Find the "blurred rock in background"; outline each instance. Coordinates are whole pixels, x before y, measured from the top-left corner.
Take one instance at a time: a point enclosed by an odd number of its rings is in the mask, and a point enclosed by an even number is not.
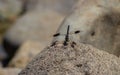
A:
[[[57,11],[59,13],[66,14],[70,13],[72,9],[71,9],[75,3],[77,3],[78,0],[68,0],[70,1],[66,0],[19,0],[22,1],[23,5],[22,9],[23,8],[22,10],[29,11],[27,12],[31,11],[36,10],[40,11],[44,9],[45,10],[50,10]],[[24,9],[25,8],[27,9]]]
[[[0,45],[1,43],[3,39],[2,39],[6,31],[7,30],[11,27],[13,22],[7,21],[3,20],[5,21],[1,21],[0,24]]]
[[[0,62],[4,59],[8,58],[7,57],[7,55],[3,47],[0,45]]]
[[[58,13],[54,11],[52,11],[48,10],[50,11],[38,12],[36,11],[30,12],[23,16],[15,22],[14,26],[9,29],[5,35],[5,37],[3,38],[8,39],[6,40],[16,45],[20,45],[23,42],[27,40],[36,40],[41,42],[45,44],[46,43],[48,43],[48,41],[51,37],[52,39],[52,35],[56,30],[57,28],[60,24],[64,18],[64,15]]]
[[[13,59],[12,60],[11,62],[10,60],[9,67],[13,67],[16,68],[14,67],[21,68],[25,68],[25,67],[28,63],[29,62],[34,58],[32,57],[35,57],[38,53],[42,51],[45,46],[46,45],[43,45],[39,42],[31,41],[27,41],[24,43],[23,44],[20,48],[16,53]]]
[[[2,39],[5,32],[11,25],[12,27],[12,23],[18,18],[19,13],[20,13],[22,8],[22,4],[20,0],[0,0],[0,45],[3,40],[4,39]],[[3,48],[2,51],[0,54],[1,58],[2,57],[4,56],[4,58],[6,53],[3,51]],[[0,50],[1,52],[1,48]]]
[[[53,11],[36,12],[34,10],[34,12],[30,12],[23,16],[19,19],[16,22],[14,26],[9,29],[5,35],[3,43],[4,47],[6,51],[10,57],[11,60],[12,56],[14,56],[14,54],[19,46],[25,41],[28,40],[38,41],[45,45],[46,45],[51,42],[49,41],[52,39],[52,35],[53,35],[57,28],[60,24],[62,21],[64,17],[64,15],[62,15]]]
[[[18,74],[21,70],[22,69],[14,68],[0,68],[0,75],[18,75]]]
[[[67,16],[58,30],[58,32],[56,33],[65,34],[67,30],[67,26],[70,25],[70,32],[80,31],[80,33],[78,34],[74,34],[70,35],[70,40],[73,41],[77,42],[90,44],[97,48],[108,52],[117,56],[119,56],[120,54],[120,9],[120,1],[118,0],[112,1],[114,0],[106,0],[108,1],[102,0],[80,0],[76,5],[73,10],[75,11],[68,16]],[[64,41],[65,37],[66,36],[58,36],[52,41]]]
[[[3,61],[3,63],[7,63],[4,65],[7,65],[10,60],[11,60],[19,46],[25,41],[27,40],[31,40],[38,41],[45,45],[49,44],[51,39],[52,39],[52,35],[54,34],[56,30],[63,20],[66,15],[71,12],[72,8],[72,6],[79,0],[69,0],[71,1],[65,0],[19,0],[22,2],[22,6],[21,13],[24,15],[17,19],[16,21],[13,25],[6,33],[3,39],[3,45],[5,49],[8,54],[9,58],[8,59]],[[24,8],[26,9],[23,9]]]
[[[8,19],[11,20],[11,21],[16,19],[18,15],[21,11],[22,7],[22,2],[21,4],[20,0],[0,0],[0,20]]]

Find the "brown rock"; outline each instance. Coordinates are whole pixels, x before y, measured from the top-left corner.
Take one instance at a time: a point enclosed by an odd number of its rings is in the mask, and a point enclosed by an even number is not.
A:
[[[40,53],[28,64],[26,68],[19,73],[19,75],[119,75],[120,73],[120,62],[119,58],[113,55],[103,51],[101,51],[89,45],[82,44],[78,44],[74,45],[74,48],[69,42],[69,45],[67,46],[60,46],[56,45],[51,47],[48,47],[45,49]]]
[[[14,68],[0,68],[0,75],[18,75],[18,74],[21,70],[22,69]]]
[[[33,57],[37,54],[43,50],[44,46],[45,45],[40,44],[42,43],[36,42],[28,41],[24,43],[20,48],[15,55],[15,56],[9,64],[9,67],[12,67],[23,68],[27,65],[25,64],[29,64],[27,63],[30,62]]]
[[[69,15],[65,19],[60,27],[57,32],[61,34],[66,34],[66,30],[68,25],[70,25],[70,32],[74,32],[73,33],[78,30],[81,31],[79,34],[71,34],[70,36],[70,40],[78,42],[90,44],[97,48],[108,52],[116,55],[120,55],[120,22],[120,1],[118,0],[85,0],[79,0],[78,4],[75,6],[73,12]],[[64,41],[65,36],[58,36],[52,41]]]

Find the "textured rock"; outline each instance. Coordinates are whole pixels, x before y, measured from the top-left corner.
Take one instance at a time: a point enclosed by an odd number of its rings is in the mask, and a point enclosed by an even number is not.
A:
[[[43,50],[44,46],[45,45],[40,44],[42,43],[36,42],[28,41],[24,43],[17,52],[12,60],[9,64],[9,67],[11,67],[24,68],[28,63],[29,62],[30,62],[33,57],[37,54]]]
[[[0,75],[18,75],[18,74],[21,70],[22,69],[14,68],[0,68]]]
[[[45,49],[40,53],[28,64],[26,68],[19,73],[19,75],[119,75],[120,73],[120,62],[119,58],[115,56],[104,51],[101,51],[89,45],[81,44],[70,44],[70,42],[68,46],[61,46],[63,45],[58,43],[57,45],[50,47],[48,47]]]
[[[61,34],[65,34],[66,32],[67,26],[70,25],[70,32],[73,32],[78,30],[81,31],[80,34],[72,34],[70,35],[70,39],[73,41],[84,43],[90,44],[98,48],[99,49],[103,50],[116,55],[120,55],[120,23],[120,1],[118,0],[86,0],[79,0],[78,4],[75,6],[73,12],[69,15],[66,18],[63,22],[61,26],[59,28],[57,32]],[[62,41],[64,40],[64,36],[58,36],[52,41]]]
[[[16,18],[21,11],[22,7],[22,4],[20,0],[0,0],[0,20],[4,19],[5,18],[11,19],[12,20]]]

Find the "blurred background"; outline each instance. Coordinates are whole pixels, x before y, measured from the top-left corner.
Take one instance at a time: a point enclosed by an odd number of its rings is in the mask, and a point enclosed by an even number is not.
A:
[[[52,39],[52,36],[56,31],[59,26],[63,20],[65,16],[71,13],[72,8],[75,3],[77,3],[78,0],[39,0],[0,0],[0,62],[2,67],[14,67],[18,66],[20,67],[23,68],[24,66],[19,66],[23,61],[20,61],[22,59],[26,60],[26,62],[28,62],[30,58],[35,56],[38,52],[39,53],[47,44],[48,46]],[[31,49],[34,45],[38,47],[38,51],[33,49]],[[19,65],[18,64],[16,65],[12,63],[16,63],[16,59],[14,62],[14,58],[17,58],[17,63],[19,63]],[[26,59],[24,56],[24,55],[28,55]],[[18,61],[18,58],[21,59]],[[23,49],[22,50],[22,51],[19,50]],[[26,51],[29,50],[28,52]],[[24,49],[25,47],[26,49]],[[23,58],[22,56],[23,54]],[[27,45],[27,48],[26,47]]]

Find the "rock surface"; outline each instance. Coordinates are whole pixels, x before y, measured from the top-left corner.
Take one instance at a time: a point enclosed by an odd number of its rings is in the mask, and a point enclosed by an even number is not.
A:
[[[66,17],[62,24],[59,28],[57,32],[61,34],[66,34],[68,24],[69,26],[70,24],[70,33],[74,33],[76,31],[81,31],[80,33],[76,35],[77,34],[72,34],[70,35],[70,39],[73,41],[84,43],[90,44],[98,48],[99,49],[103,50],[116,55],[120,55],[120,22],[120,1],[118,0],[85,0],[79,0],[78,4],[75,6],[72,13]],[[58,36],[52,41],[64,41],[65,36]]]
[[[119,58],[115,56],[104,51],[101,51],[89,45],[85,44],[71,44],[70,42],[68,46],[62,46],[62,44],[58,43],[58,44],[51,47],[48,47],[45,49],[40,53],[28,64],[26,68],[19,73],[19,75],[119,75],[120,73],[120,62]]]
[[[0,75],[18,75],[18,74],[21,70],[22,69],[14,68],[0,68]]]
[[[24,43],[17,52],[12,60],[9,64],[9,67],[15,67],[20,68],[24,68],[28,63],[28,62],[32,61],[30,60],[34,58],[33,57],[37,54],[42,51],[45,46],[38,42],[37,42],[28,41]]]

